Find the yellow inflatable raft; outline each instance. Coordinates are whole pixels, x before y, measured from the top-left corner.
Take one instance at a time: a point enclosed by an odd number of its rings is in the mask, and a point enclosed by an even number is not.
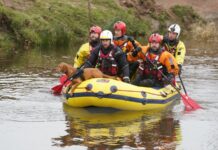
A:
[[[71,90],[68,86],[63,89],[63,93],[66,99],[65,103],[73,107],[86,107],[90,106],[103,107],[107,107],[119,109],[124,110],[144,110],[159,109],[163,109],[169,105],[176,100],[179,100],[180,97],[177,91],[170,85],[166,86],[162,88],[156,88],[140,87],[119,81],[111,79],[100,78],[96,78],[87,80],[81,83],[76,89],[72,95]]]

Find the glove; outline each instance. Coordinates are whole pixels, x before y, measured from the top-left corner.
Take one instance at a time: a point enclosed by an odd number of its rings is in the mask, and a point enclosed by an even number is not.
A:
[[[135,42],[134,38],[132,36],[128,36],[127,40],[128,38],[128,42],[129,40],[131,42],[134,48],[137,48],[137,44]]]
[[[123,81],[127,83],[130,83],[130,78],[128,77],[123,77]]]
[[[166,79],[164,76],[163,81],[164,84],[168,84],[172,83],[174,79],[174,75],[171,73],[169,73],[166,77]]]
[[[181,75],[182,71],[182,65],[180,64],[178,65],[179,69],[179,75]]]
[[[135,57],[137,56],[138,52],[142,51],[141,50],[141,47],[137,47],[132,53],[132,56]]]

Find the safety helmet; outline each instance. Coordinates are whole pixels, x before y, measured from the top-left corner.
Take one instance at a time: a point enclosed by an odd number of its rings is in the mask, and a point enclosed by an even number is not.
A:
[[[179,37],[181,30],[180,26],[177,24],[173,24],[169,26],[168,31],[171,32],[177,33],[177,39]]]
[[[113,29],[116,30],[121,30],[123,36],[124,35],[126,34],[126,24],[125,23],[121,21],[118,21],[114,24]]]
[[[100,27],[96,25],[95,25],[91,27],[89,33],[93,33],[92,32],[96,33],[100,35],[100,34],[102,31],[101,27]]]
[[[113,40],[113,36],[111,31],[107,30],[105,30],[101,32],[100,37],[101,40],[111,40],[112,41]]]
[[[157,43],[161,43],[162,41],[162,39],[161,35],[157,33],[153,33],[149,38],[149,43],[156,42]]]

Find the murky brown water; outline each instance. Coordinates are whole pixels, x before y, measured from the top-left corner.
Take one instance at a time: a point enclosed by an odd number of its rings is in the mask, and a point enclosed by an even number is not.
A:
[[[50,88],[58,83],[57,79],[59,75],[50,71],[61,61],[72,62],[73,56],[73,52],[67,51],[48,51],[46,52],[38,50],[27,51],[23,53],[8,54],[7,58],[0,58],[0,150],[18,150],[76,149],[155,149],[179,149],[192,150],[196,149],[209,150],[215,150],[218,146],[218,128],[217,124],[218,106],[218,52],[217,43],[199,43],[191,45],[187,42],[188,54],[182,75],[189,95],[205,108],[204,109],[189,113],[185,113],[182,109],[182,104],[176,105],[170,110],[162,112],[137,112],[108,110],[108,112],[93,108],[87,109],[77,109],[64,106],[62,97],[51,95]],[[66,52],[66,56],[62,55]]]

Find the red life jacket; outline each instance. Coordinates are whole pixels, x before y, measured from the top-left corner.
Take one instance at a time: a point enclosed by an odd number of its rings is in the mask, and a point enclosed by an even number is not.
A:
[[[118,74],[118,70],[117,63],[114,56],[114,49],[113,49],[108,53],[105,55],[100,48],[99,53],[98,59],[97,61],[96,68],[99,68],[103,73],[108,75],[115,76]]]
[[[162,81],[162,77],[163,78],[160,72],[162,72],[162,74],[164,70],[164,66],[159,62],[159,59],[161,55],[162,54],[156,55],[156,57],[152,59],[148,51],[146,54],[145,54],[148,60],[141,62],[139,66],[139,72],[144,76],[146,76],[146,78],[155,79],[161,81]],[[151,62],[155,65],[153,65],[149,62]]]

